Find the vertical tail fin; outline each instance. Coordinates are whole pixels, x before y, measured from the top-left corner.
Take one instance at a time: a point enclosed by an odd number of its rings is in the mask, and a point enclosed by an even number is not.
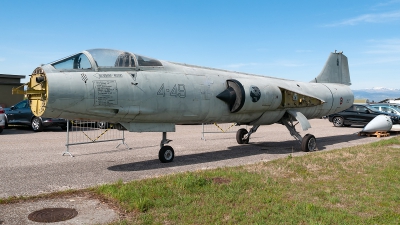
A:
[[[335,53],[330,53],[329,57],[324,67],[320,73],[314,80],[313,80],[309,82],[318,83],[338,83],[347,85],[351,85],[349,70],[348,62],[347,57],[342,53],[344,52],[336,52],[335,50]]]

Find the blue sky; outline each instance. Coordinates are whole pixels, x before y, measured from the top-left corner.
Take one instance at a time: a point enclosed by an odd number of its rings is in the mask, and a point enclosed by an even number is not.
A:
[[[28,1],[18,1],[0,0],[0,74],[29,75],[40,64],[48,63],[83,50],[94,48],[110,48],[128,51],[164,60],[284,78],[293,80],[310,81],[319,74],[330,52],[341,51],[348,57],[353,90],[376,87],[400,88],[400,0],[374,1],[366,0],[338,1],[252,1],[222,0],[206,1],[182,0],[136,1],[132,0],[106,1],[93,1],[77,0],[61,1],[56,0]]]

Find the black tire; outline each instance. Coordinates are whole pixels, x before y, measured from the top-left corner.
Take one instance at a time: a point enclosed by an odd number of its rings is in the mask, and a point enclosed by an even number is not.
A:
[[[71,130],[72,126],[72,122],[69,122],[68,125],[69,130]],[[60,126],[62,130],[67,130],[67,126]]]
[[[248,138],[245,140],[242,138],[249,132],[246,129],[242,128],[238,130],[236,134],[236,139],[238,144],[247,144],[249,143],[249,139]]]
[[[0,133],[4,132],[3,131],[3,128],[1,126],[0,128]]]
[[[8,129],[9,127],[7,121],[7,116],[5,119],[5,125],[4,129]]]
[[[302,151],[306,152],[313,151],[316,149],[316,140],[315,136],[310,134],[307,134],[303,137],[301,147],[302,147]]]
[[[160,149],[159,154],[159,160],[163,163],[168,163],[173,161],[174,157],[174,151],[172,147],[170,146],[164,146]]]
[[[340,127],[344,126],[344,119],[342,117],[338,116],[336,118],[335,116],[332,120],[334,126],[336,127]]]
[[[99,122],[97,122],[97,127],[101,129],[105,129],[109,128],[109,126],[107,122],[101,121]]]
[[[38,117],[34,117],[31,122],[31,126],[33,130],[33,131],[37,132],[41,132],[43,129],[43,125],[41,119]]]

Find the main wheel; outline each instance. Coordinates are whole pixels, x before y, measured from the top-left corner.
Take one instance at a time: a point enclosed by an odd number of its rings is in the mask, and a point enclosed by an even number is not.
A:
[[[174,151],[172,147],[170,146],[164,146],[160,149],[159,154],[159,160],[163,163],[168,163],[173,161],[174,157]]]
[[[103,129],[105,129],[109,127],[107,122],[101,121],[97,123],[98,128]]]
[[[344,119],[341,117],[334,117],[332,120],[334,126],[337,127],[342,127],[344,124]]]
[[[245,139],[243,139],[244,137],[248,132],[246,129],[242,128],[238,130],[236,134],[236,139],[238,144],[248,144],[249,142],[249,138]]]
[[[315,136],[310,134],[307,134],[303,137],[301,147],[302,147],[302,151],[306,152],[313,151],[316,149],[316,140]]]
[[[43,127],[41,119],[38,117],[34,117],[31,122],[31,126],[33,130],[33,131],[38,132],[42,131],[43,129]]]
[[[0,128],[0,133],[4,132],[3,131],[3,128],[1,126]]]

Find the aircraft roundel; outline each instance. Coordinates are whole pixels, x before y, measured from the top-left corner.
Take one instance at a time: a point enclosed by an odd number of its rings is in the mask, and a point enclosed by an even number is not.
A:
[[[250,96],[252,100],[252,102],[256,102],[260,99],[261,95],[261,93],[260,89],[256,86],[252,86],[254,85],[250,86]]]

